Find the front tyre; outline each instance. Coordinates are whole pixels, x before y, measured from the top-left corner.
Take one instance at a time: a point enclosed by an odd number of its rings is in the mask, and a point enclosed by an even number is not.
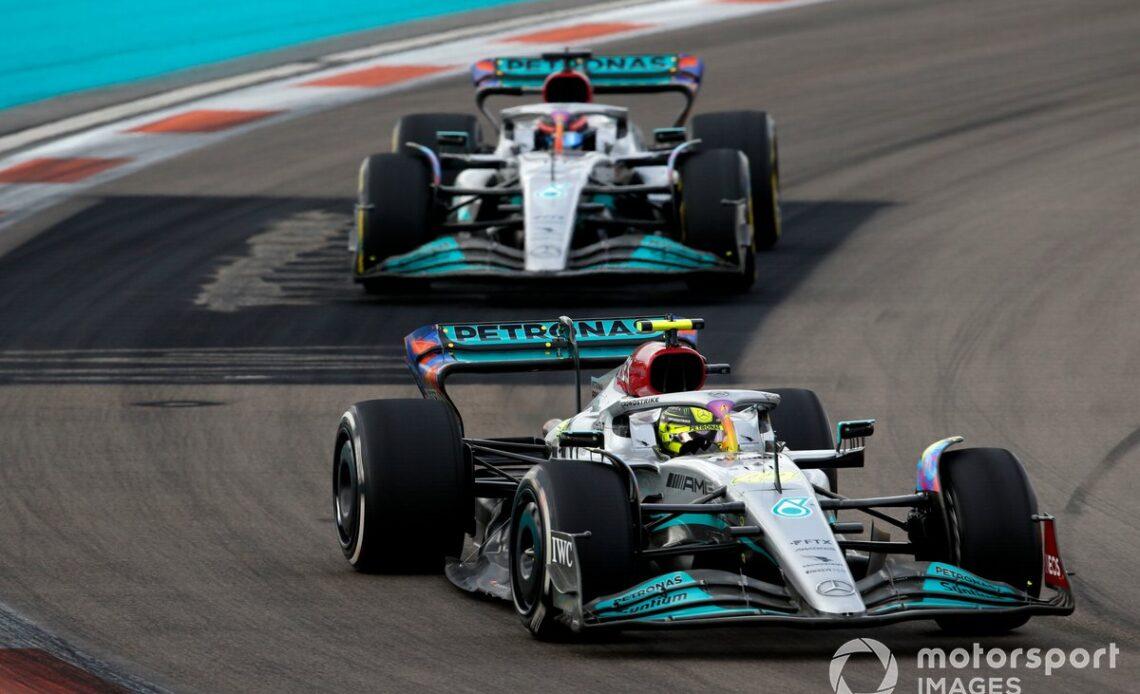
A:
[[[379,154],[370,156],[363,161],[360,169],[356,227],[357,238],[354,272],[357,276],[365,275],[379,266],[388,258],[411,251],[433,239],[433,198],[431,172],[423,158],[412,154]],[[366,290],[371,291],[382,287],[386,278],[365,279]]]
[[[458,556],[473,508],[473,485],[471,468],[463,453],[461,433],[455,416],[444,402],[435,400],[397,399],[368,401],[355,404],[340,418],[334,450],[332,484],[334,518],[340,547],[351,565],[361,572],[439,572],[446,556]]]
[[[736,275],[723,275],[727,279],[717,281],[733,292],[747,292],[755,282],[756,270],[753,240],[740,238],[738,208],[731,202],[742,200],[751,209],[749,177],[746,161],[739,151],[731,149],[713,149],[698,152],[684,159],[680,167],[681,189],[680,217],[683,243],[693,248],[711,253],[722,260],[740,264],[741,272]],[[709,281],[703,279],[692,282],[695,288],[708,289]]]
[[[555,459],[537,465],[525,475],[512,505],[509,560],[513,603],[524,625],[539,639],[562,639],[571,633],[561,610],[555,604],[555,597],[547,566],[552,550],[551,531],[558,531],[575,536],[576,551],[566,568],[579,572],[582,604],[629,587],[634,581],[634,560],[635,544],[633,510],[625,481],[611,465],[593,462]],[[558,560],[567,562],[566,554]]]
[[[730,148],[740,150],[748,159],[753,207],[752,214],[756,247],[760,250],[769,250],[777,244],[782,232],[779,192],[779,163],[775,121],[768,113],[761,111],[740,110],[703,114],[693,117],[691,126],[694,139],[700,139],[702,148]]]
[[[1036,498],[1021,462],[1008,450],[996,448],[966,448],[945,451],[939,463],[943,500],[947,511],[949,542],[945,560],[984,578],[1006,583],[1033,596],[1039,595],[1042,572],[1042,554],[1040,530],[1032,518],[1037,512]],[[937,617],[937,623],[946,631],[963,634],[995,634],[1010,631],[1026,623],[1029,616],[992,614],[980,610],[978,615]]]

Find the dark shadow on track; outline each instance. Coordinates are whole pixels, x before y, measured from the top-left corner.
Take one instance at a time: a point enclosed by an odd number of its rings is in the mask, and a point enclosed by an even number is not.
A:
[[[683,284],[562,290],[557,287],[492,287],[458,293],[448,290],[397,297],[370,297],[349,280],[346,241],[350,206],[342,199],[108,197],[59,223],[0,260],[0,324],[4,333],[0,353],[0,383],[390,383],[406,381],[401,338],[420,324],[437,321],[544,317],[557,312],[586,316],[693,309],[713,325],[703,343],[718,360],[738,357],[756,324],[793,292],[804,277],[887,203],[870,201],[786,202],[786,232],[778,250],[759,256],[760,279],[750,295],[720,294],[711,282],[708,291],[691,291]],[[726,329],[744,318],[748,331]]]

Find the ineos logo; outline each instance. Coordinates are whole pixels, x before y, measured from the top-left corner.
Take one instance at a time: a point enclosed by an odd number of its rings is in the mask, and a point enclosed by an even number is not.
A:
[[[874,639],[866,638],[857,638],[849,641],[840,646],[833,656],[829,670],[829,677],[832,688],[835,694],[891,694],[896,686],[898,678],[898,668],[896,660],[888,647],[884,644]],[[884,672],[882,679],[877,689],[863,693],[853,692],[847,684],[843,677],[843,671],[851,655],[869,652],[877,657]]]

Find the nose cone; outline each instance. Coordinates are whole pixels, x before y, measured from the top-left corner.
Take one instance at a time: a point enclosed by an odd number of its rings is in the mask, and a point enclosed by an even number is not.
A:
[[[781,458],[782,493],[776,490],[774,470],[770,467],[738,476],[731,483],[732,492],[745,502],[748,521],[764,528],[766,549],[772,553],[789,583],[810,606],[821,612],[835,614],[862,613],[866,608],[857,591],[855,581],[831,529],[828,517],[818,504],[805,475],[788,459]]]

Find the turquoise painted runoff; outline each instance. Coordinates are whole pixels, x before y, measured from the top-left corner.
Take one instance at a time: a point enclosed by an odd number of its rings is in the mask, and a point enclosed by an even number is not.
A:
[[[0,109],[77,91],[139,80],[189,68],[353,32],[462,11],[528,1],[515,0],[223,0],[0,0]]]

